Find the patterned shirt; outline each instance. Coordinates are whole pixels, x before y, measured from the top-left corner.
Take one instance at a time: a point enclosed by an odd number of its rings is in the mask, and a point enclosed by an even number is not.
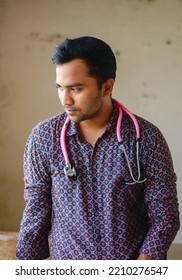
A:
[[[66,117],[64,113],[41,122],[34,128],[27,142],[24,157],[25,189],[25,197],[26,205],[20,227],[19,239],[17,244],[16,255],[18,259],[44,259],[49,257],[53,259],[92,260],[129,260],[136,259],[141,252],[155,259],[165,259],[168,250],[179,228],[179,216],[176,189],[176,176],[173,169],[173,165],[170,152],[164,138],[158,128],[141,118],[137,117],[139,123],[141,136],[139,157],[141,169],[141,179],[147,178],[145,182],[132,184],[132,180],[124,154],[117,139],[116,130],[118,115],[118,109],[114,107],[112,115],[103,134],[98,139],[94,147],[79,138],[77,124],[71,121],[67,131],[66,138],[67,148],[72,166],[76,168],[76,176],[66,178],[64,172],[65,162],[60,144],[60,134]],[[135,128],[133,123],[129,116],[124,113],[121,128],[121,133],[125,147],[135,178],[137,178]]]

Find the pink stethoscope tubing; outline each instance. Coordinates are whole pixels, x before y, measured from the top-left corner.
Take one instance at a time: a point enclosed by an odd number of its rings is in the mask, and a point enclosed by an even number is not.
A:
[[[120,129],[122,121],[122,119],[123,115],[122,110],[126,112],[131,118],[132,119],[135,126],[136,132],[136,139],[140,139],[140,131],[138,121],[137,121],[135,116],[123,105],[120,103],[115,99],[113,99],[119,111],[119,115],[117,123],[117,137],[119,142],[123,141],[122,140],[121,134],[120,133]]]
[[[66,145],[66,134],[67,128],[69,124],[70,120],[69,117],[67,117],[62,129],[60,138],[61,142],[61,147],[63,154],[66,164],[69,164],[70,163],[67,150]]]
[[[139,147],[140,131],[138,122],[135,116],[124,106],[115,99],[113,99],[113,100],[116,105],[118,109],[119,113],[117,124],[117,128],[116,129],[118,142],[120,143],[122,151],[123,151],[126,159],[130,174],[133,181],[134,182],[126,183],[127,184],[143,183],[147,179],[141,180],[140,181],[141,175],[139,159]],[[124,111],[129,115],[133,122],[135,127],[136,133],[136,153],[137,167],[138,175],[137,179],[135,178],[134,177],[129,159],[125,149],[120,131],[120,128],[122,123],[123,111]],[[66,146],[66,133],[68,126],[70,122],[70,118],[68,117],[67,117],[62,129],[60,138],[61,146],[66,165],[64,169],[65,174],[67,177],[76,175],[75,167],[71,167],[71,166]]]

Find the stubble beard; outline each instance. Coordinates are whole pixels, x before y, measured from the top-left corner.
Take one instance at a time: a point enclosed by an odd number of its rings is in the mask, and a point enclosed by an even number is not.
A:
[[[72,119],[75,123],[79,123],[84,121],[91,120],[97,117],[99,114],[101,110],[103,105],[103,101],[101,97],[101,91],[99,91],[96,97],[96,101],[99,103],[100,100],[100,104],[96,106],[96,103],[92,104],[93,108],[91,108],[91,112],[89,107],[87,110],[88,112],[90,111],[90,113],[81,114],[81,115],[77,117],[69,118]],[[78,112],[79,112],[82,113],[81,112],[78,108]],[[94,108],[96,107],[96,109]]]

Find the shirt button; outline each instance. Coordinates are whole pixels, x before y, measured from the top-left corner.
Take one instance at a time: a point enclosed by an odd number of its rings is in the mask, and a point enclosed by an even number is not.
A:
[[[92,180],[93,183],[97,182],[97,178],[95,177],[93,177]]]
[[[124,178],[122,179],[121,180],[121,184],[124,185],[126,184],[124,183],[126,183]]]

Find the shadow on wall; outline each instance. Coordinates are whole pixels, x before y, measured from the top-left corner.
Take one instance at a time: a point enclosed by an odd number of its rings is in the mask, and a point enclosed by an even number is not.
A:
[[[15,250],[17,241],[18,233],[16,232],[0,232],[0,260],[15,260]],[[182,260],[182,244],[172,244],[170,250],[169,250],[167,259],[170,260]]]

